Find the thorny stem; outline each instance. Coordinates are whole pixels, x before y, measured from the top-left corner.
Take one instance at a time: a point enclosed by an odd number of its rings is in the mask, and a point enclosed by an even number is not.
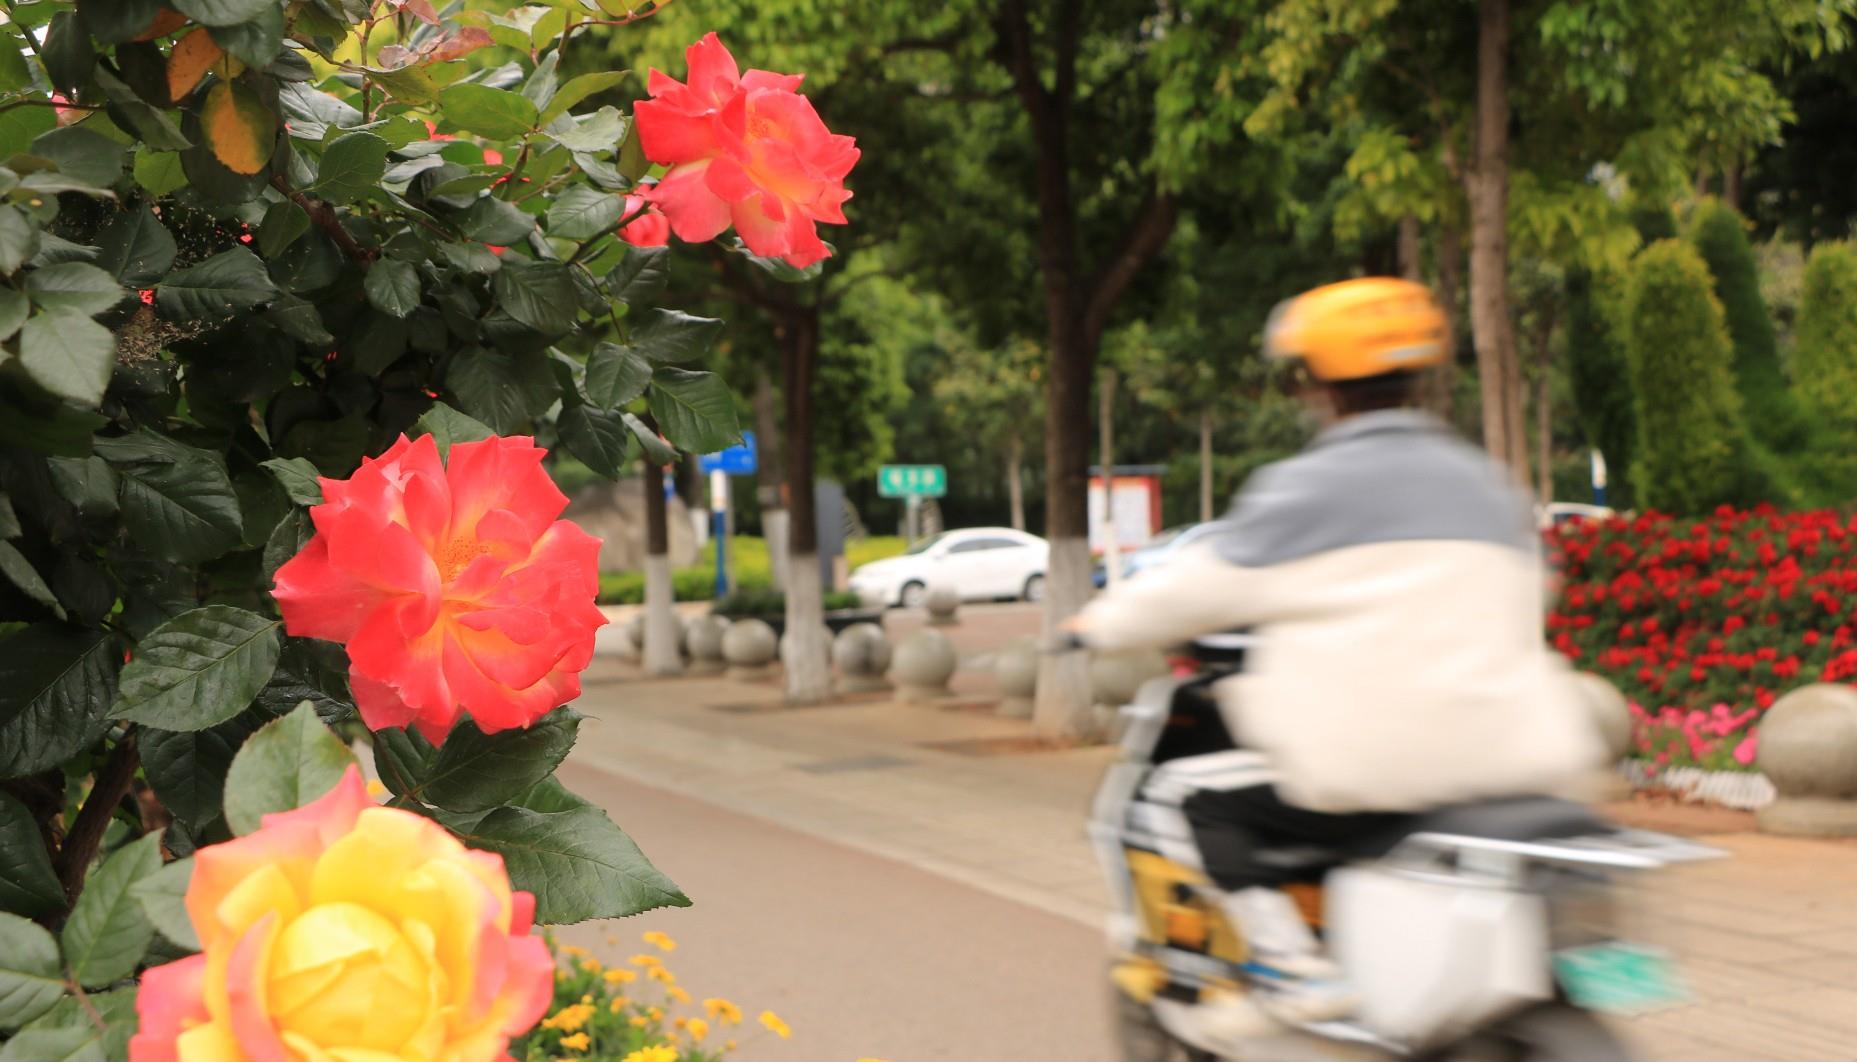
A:
[[[94,859],[108,825],[122,799],[132,784],[139,762],[134,725],[130,724],[95,777],[93,787],[65,837],[57,857],[56,870],[68,900],[75,902],[84,882],[90,862]]]
[[[633,221],[642,216],[650,209],[647,203],[586,240],[567,260],[567,264],[572,265],[577,263],[583,258],[604,238],[617,232]]]
[[[352,260],[365,265],[370,263],[378,256],[378,252],[365,248],[343,226],[331,206],[326,202],[289,187],[281,173],[272,177],[272,185],[306,211],[313,223],[326,232],[344,253]]]
[[[615,27],[623,26],[644,20],[660,13],[677,1],[675,0],[652,0],[645,10],[632,9],[621,19],[591,19],[565,25],[559,40],[558,52],[563,54],[572,34],[579,29],[588,26]]]

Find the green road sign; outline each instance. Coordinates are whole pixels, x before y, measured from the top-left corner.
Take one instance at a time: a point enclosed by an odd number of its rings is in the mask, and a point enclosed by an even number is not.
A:
[[[943,497],[946,493],[947,477],[945,467],[940,465],[887,465],[881,467],[878,474],[879,495],[883,497]]]

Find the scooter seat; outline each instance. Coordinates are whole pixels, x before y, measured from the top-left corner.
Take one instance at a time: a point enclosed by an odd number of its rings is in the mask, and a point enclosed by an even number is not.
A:
[[[1555,798],[1528,796],[1456,804],[1404,817],[1388,828],[1346,846],[1306,845],[1259,848],[1252,857],[1258,865],[1291,876],[1315,874],[1351,861],[1382,856],[1414,834],[1429,833],[1504,840],[1531,841],[1609,833],[1615,829],[1580,804]]]

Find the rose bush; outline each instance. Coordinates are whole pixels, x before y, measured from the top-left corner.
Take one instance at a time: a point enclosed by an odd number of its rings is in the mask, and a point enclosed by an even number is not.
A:
[[[1749,511],[1723,507],[1706,519],[1678,520],[1658,513],[1601,522],[1571,521],[1547,534],[1548,557],[1561,576],[1561,591],[1547,622],[1550,639],[1575,664],[1609,678],[1626,694],[1636,718],[1635,753],[1660,765],[1695,765],[1713,769],[1747,769],[1753,762],[1760,716],[1787,690],[1812,682],[1857,682],[1857,517],[1827,509],[1782,513],[1763,505]]]

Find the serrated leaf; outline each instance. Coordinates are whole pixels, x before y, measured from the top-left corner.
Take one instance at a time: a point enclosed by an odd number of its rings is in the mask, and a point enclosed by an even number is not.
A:
[[[268,4],[257,17],[229,25],[216,26],[211,29],[215,41],[228,53],[253,68],[262,69],[270,65],[280,52],[285,28],[284,7],[277,4]]]
[[[533,416],[526,392],[529,386],[522,367],[514,357],[481,349],[462,351],[452,359],[445,384],[460,400],[466,412],[500,433],[509,434],[518,430]]]
[[[235,833],[245,835],[259,828],[263,815],[302,807],[333,789],[355,760],[345,744],[323,724],[307,701],[289,714],[264,726],[245,742],[234,759],[227,776],[225,799],[225,818]]]
[[[52,86],[70,95],[87,82],[96,63],[96,56],[90,36],[74,12],[62,11],[52,17],[39,50]]]
[[[189,611],[159,626],[139,644],[135,657],[125,666],[112,716],[168,730],[193,731],[220,723],[244,710],[269,680],[279,657],[277,622],[255,613],[225,605],[211,605]]]
[[[146,206],[141,206],[117,216],[97,234],[99,253],[93,263],[128,286],[141,287],[152,284],[172,268],[177,249],[171,234]]]
[[[347,203],[360,199],[380,184],[384,173],[389,146],[386,140],[370,132],[352,132],[338,138],[324,151],[314,191],[317,195],[332,202]]]
[[[214,320],[228,317],[261,304],[279,293],[260,258],[244,247],[235,247],[215,255],[193,266],[169,274],[158,287],[156,306],[163,316],[175,321]]]
[[[598,474],[609,479],[618,479],[632,455],[632,434],[619,413],[592,405],[576,404],[563,409],[558,418],[556,426],[563,445],[577,458]]]
[[[436,403],[416,421],[414,435],[431,434],[442,457],[447,456],[451,446],[458,442],[476,441],[488,438],[496,434],[489,426],[444,403]]]
[[[34,314],[20,330],[20,362],[34,381],[51,393],[92,409],[98,405],[108,385],[116,354],[115,338],[111,332],[82,313],[61,311]]]
[[[44,836],[26,806],[7,794],[0,792],[0,909],[35,917],[64,910],[66,900],[62,887],[52,868]],[[0,1026],[5,1027],[5,987],[0,983]],[[5,973],[0,970],[0,982],[4,983]]]
[[[106,1062],[107,1056],[102,1049],[97,1031],[79,1026],[61,1026],[53,1028],[23,1030],[0,1047],[0,1062]]]
[[[589,400],[603,409],[613,410],[638,398],[644,391],[652,376],[652,367],[636,349],[607,341],[597,344],[588,360],[585,387]]]
[[[630,123],[616,108],[607,105],[591,115],[555,123],[547,132],[547,136],[572,152],[603,153],[615,150],[625,137]]]
[[[420,786],[437,754],[436,748],[414,729],[390,728],[373,732],[373,752],[375,764],[381,781],[395,796],[406,797]]]
[[[20,777],[57,766],[96,739],[104,730],[104,715],[115,696],[121,653],[113,639],[98,631],[76,631],[60,625],[32,625],[0,640],[0,779]]]
[[[0,1029],[18,1028],[51,1008],[66,992],[56,939],[42,927],[14,914],[0,911]]]
[[[457,217],[459,231],[464,237],[492,246],[511,246],[526,238],[535,229],[536,219],[511,203],[488,195],[479,198]]]
[[[261,223],[257,239],[259,250],[266,257],[276,257],[308,231],[311,223],[307,212],[292,200],[281,200],[269,206]]]
[[[613,298],[635,308],[647,304],[663,290],[668,279],[669,247],[641,248],[628,246],[624,258],[608,275],[607,279]]]
[[[630,413],[625,413],[620,416],[622,421],[643,447],[645,459],[660,465],[667,465],[676,460],[676,451],[655,431],[641,419]]]
[[[48,131],[34,140],[29,153],[54,162],[57,166],[58,174],[70,179],[78,190],[107,189],[121,174],[125,148],[120,144],[98,133],[80,126],[67,126]],[[44,190],[60,186],[52,182],[36,183],[33,178],[54,176],[41,171],[28,176],[23,185]]]
[[[187,186],[187,178],[179,152],[170,151],[155,151],[139,147],[135,157],[133,172],[136,183],[152,195],[164,196]]]
[[[174,816],[192,827],[201,828],[212,822],[221,813],[225,777],[234,755],[256,726],[251,713],[244,713],[220,724],[196,731],[171,731],[144,727],[140,732],[140,748],[145,774],[157,797]]]
[[[143,548],[163,559],[187,564],[212,559],[241,542],[243,530],[237,498],[219,455],[188,446],[146,429],[127,436],[95,440],[94,450],[118,472],[118,495],[125,523]]]
[[[644,315],[630,330],[630,344],[645,358],[654,362],[686,362],[707,353],[721,332],[724,324],[720,319],[699,317],[675,310],[653,309]]]
[[[159,12],[159,0],[82,0],[77,7],[86,29],[100,42],[120,45],[134,40],[153,23]]]
[[[717,374],[661,368],[655,376],[649,393],[648,404],[665,437],[685,452],[713,453],[741,441],[734,400],[723,380]]]
[[[397,259],[383,258],[376,261],[369,270],[364,280],[364,288],[370,303],[377,309],[396,318],[406,318],[419,306],[421,297],[420,277],[412,263]]]
[[[184,903],[184,896],[192,876],[193,860],[188,858],[170,862],[131,886],[131,894],[141,907],[145,918],[163,936],[180,947],[196,951],[202,946]]]
[[[66,618],[65,610],[52,590],[25,556],[11,542],[0,542],[0,574],[29,597],[50,609],[60,619]]]
[[[485,736],[469,718],[462,720],[448,735],[414,785],[401,794],[453,812],[486,811],[504,804],[552,773],[573,746],[581,717],[570,709],[560,707],[528,727]]]
[[[482,245],[453,242],[447,242],[439,245],[440,252],[448,263],[454,267],[469,272],[487,275],[496,272],[501,266],[501,258]]]
[[[270,470],[295,504],[306,506],[318,505],[324,501],[319,481],[319,472],[313,464],[301,458],[273,458],[260,463]]]
[[[129,1040],[136,1031],[137,1021],[135,1005],[137,991],[133,985],[97,992],[90,992],[81,1003],[75,995],[67,995],[59,999],[51,1009],[27,1025],[5,1050],[14,1050],[18,1044],[20,1053],[10,1056],[0,1053],[5,1062],[105,1062],[127,1058]]]
[[[78,983],[88,987],[107,985],[134,972],[153,936],[153,928],[130,892],[132,886],[161,867],[160,833],[150,833],[116,851],[89,875],[60,937],[67,969]]]
[[[515,320],[545,334],[556,335],[566,332],[572,327],[579,310],[578,296],[568,267],[558,262],[523,262],[509,261],[493,276],[492,285],[500,306]]]
[[[590,96],[623,83],[628,71],[601,71],[576,76],[561,86],[549,101],[539,116],[538,125],[543,128]]]
[[[622,197],[583,185],[572,185],[560,193],[546,215],[549,235],[570,240],[584,240],[606,231],[614,226],[623,216],[623,201]]]
[[[109,272],[88,263],[72,261],[48,266],[34,270],[26,276],[26,289],[34,304],[45,310],[64,310],[87,316],[107,310],[123,299],[124,289]]]
[[[9,275],[16,272],[38,252],[41,229],[31,222],[23,212],[11,206],[0,205],[0,274]]]
[[[535,104],[519,93],[472,83],[451,85],[438,93],[441,110],[447,122],[492,140],[507,140],[519,137],[536,126],[539,112]]]
[[[251,175],[260,173],[269,161],[275,146],[277,128],[276,117],[251,90],[241,83],[221,81],[209,89],[200,114],[202,133],[215,158],[234,174]]]
[[[263,17],[269,11],[277,8],[276,0],[169,0],[173,8],[195,21],[207,26],[229,26]]]
[[[667,906],[688,907],[690,900],[643,856],[633,841],[599,809],[589,806],[547,813],[514,807],[500,807],[457,833],[468,846],[501,854],[514,886],[536,894],[536,919],[541,924],[566,924],[594,918],[624,917]]]
[[[168,58],[167,75],[170,102],[178,103],[195,89],[214,65],[224,58],[225,53],[206,28],[202,26],[191,30],[175,41]]]
[[[112,117],[127,127],[126,131],[151,147],[166,150],[180,150],[193,146],[166,111],[145,101],[127,84],[110,72],[109,68],[99,65],[94,72],[94,77],[109,99]],[[119,55],[119,62],[127,57]]]

